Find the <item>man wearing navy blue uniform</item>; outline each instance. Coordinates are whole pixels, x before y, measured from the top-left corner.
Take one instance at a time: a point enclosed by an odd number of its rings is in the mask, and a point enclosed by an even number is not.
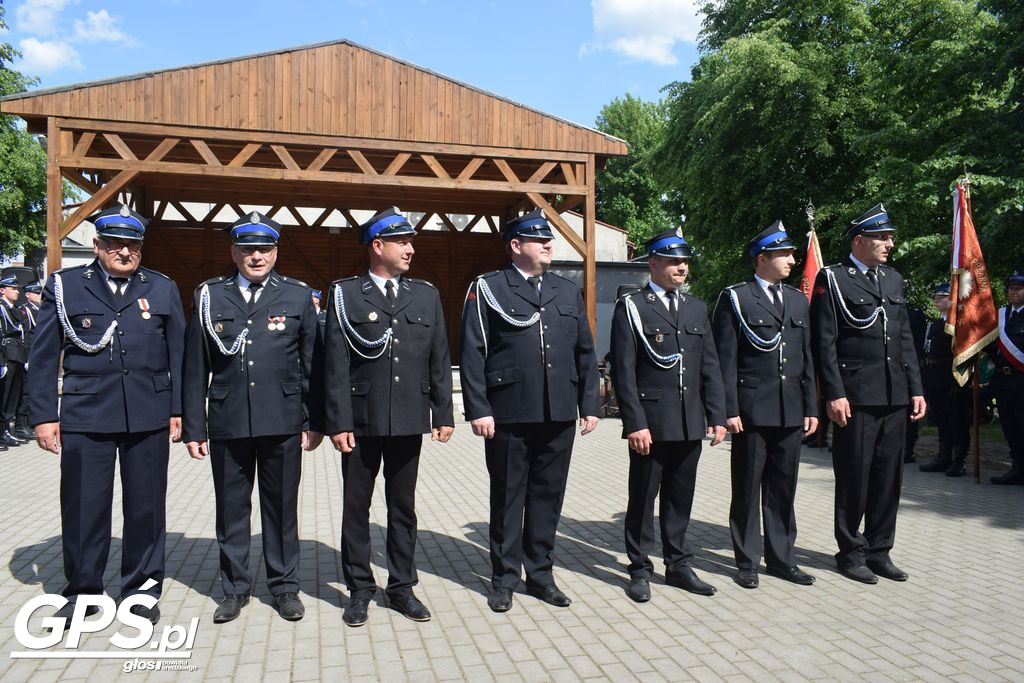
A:
[[[115,461],[119,459],[124,513],[121,579],[121,599],[140,593],[160,597],[164,575],[165,509],[169,439],[181,441],[181,373],[185,319],[177,286],[168,277],[140,265],[147,220],[124,205],[102,211],[89,219],[97,227],[93,247],[97,257],[92,263],[55,272],[46,282],[31,349],[29,395],[31,420],[39,447],[61,456],[60,488],[64,568],[67,584],[62,593],[70,601],[57,615],[70,617],[77,597],[103,593],[103,575],[111,540],[111,513]],[[157,622],[160,608],[135,605],[131,611]],[[62,391],[58,397],[58,374],[63,369]]]
[[[895,230],[883,206],[878,204],[853,221],[847,232],[852,251],[844,263],[823,268],[816,277],[811,308],[813,350],[829,419],[834,422],[833,465],[836,480],[835,499],[835,534],[838,546],[837,567],[844,576],[863,583],[876,584],[879,576],[896,581],[906,581],[908,574],[895,566],[889,555],[894,543],[908,419],[915,422],[925,416],[926,406],[907,308],[903,277],[886,263],[894,244]]]
[[[553,575],[555,537],[565,490],[577,416],[584,436],[596,428],[599,405],[597,358],[582,295],[576,283],[549,272],[554,234],[539,209],[508,222],[504,234],[511,263],[503,270],[480,275],[469,287],[462,320],[460,374],[466,415],[476,435],[485,438],[485,452],[490,481],[490,555],[492,567],[492,591],[487,604],[495,612],[509,611],[524,568],[528,593],[554,606],[565,607],[572,601],[556,586]]]
[[[264,555],[268,585],[277,611],[284,620],[295,621],[305,616],[299,594],[299,549],[297,509],[302,449],[314,450],[322,439],[320,401],[312,395],[310,381],[318,325],[308,285],[274,272],[281,226],[257,211],[236,221],[230,228],[232,239],[231,254],[238,272],[208,280],[196,289],[187,337],[184,379],[184,436],[190,456],[199,460],[211,455],[216,505],[216,529],[220,552],[220,574],[224,596],[214,613],[214,623],[225,623],[238,617],[250,598],[254,580],[249,568],[251,498],[255,480],[259,481]]]
[[[737,567],[736,584],[751,590],[759,585],[758,570],[762,550],[760,520],[764,520],[764,556],[768,574],[802,585],[814,583],[814,578],[796,566],[795,545],[797,530],[794,506],[802,438],[817,430],[817,405],[807,296],[784,283],[795,263],[793,243],[780,220],[775,222],[752,239],[746,252],[754,260],[755,272],[752,280],[730,286],[721,293],[714,314],[713,328],[725,387],[727,430],[732,433],[731,448],[732,500],[730,510],[730,528]]]
[[[660,522],[666,583],[700,595],[714,595],[716,588],[700,579],[689,565],[694,553],[685,538],[691,515],[698,463],[705,435],[713,437],[711,445],[718,445],[725,437],[725,406],[721,372],[705,303],[679,290],[688,276],[692,250],[679,229],[669,229],[654,236],[646,244],[651,279],[642,289],[624,295],[618,299],[612,321],[611,348],[612,379],[622,418],[623,434],[629,445],[629,492],[624,530],[629,576],[627,595],[638,603],[651,599],[650,579],[654,568],[649,556],[655,545],[654,501],[660,495]]]
[[[3,376],[0,394],[0,444],[7,446],[17,446],[27,442],[14,434],[18,406],[21,400],[25,376],[25,366],[28,359],[26,349],[24,324],[17,304],[21,289],[16,276],[12,274],[0,279],[0,344],[6,364],[6,372]]]
[[[32,339],[37,322],[42,291],[42,286],[36,282],[24,287],[25,302],[19,307],[21,322],[25,336],[26,358],[30,353]],[[34,433],[29,427],[28,382],[23,382],[22,396],[17,410],[16,427],[14,434],[18,439],[35,439]]]
[[[1002,430],[1010,451],[1011,469],[1005,473],[991,478],[991,483],[999,485],[1024,485],[1024,272],[1014,271],[1007,281],[1007,305],[999,310],[999,340],[988,351],[997,368],[990,385],[995,393]]]
[[[367,245],[371,265],[367,274],[335,281],[330,289],[324,355],[326,370],[326,432],[340,453],[344,486],[344,510],[342,526],[342,571],[352,599],[343,614],[344,623],[354,627],[367,623],[367,608],[377,588],[372,572],[369,516],[375,480],[383,463],[387,512],[388,599],[391,607],[413,621],[428,621],[431,617],[429,610],[412,592],[418,580],[414,560],[416,540],[415,490],[423,433],[431,433],[431,440],[447,443],[454,429],[451,364],[440,296],[433,284],[404,276],[412,263],[414,228],[395,208],[378,213],[360,227],[362,243]]]

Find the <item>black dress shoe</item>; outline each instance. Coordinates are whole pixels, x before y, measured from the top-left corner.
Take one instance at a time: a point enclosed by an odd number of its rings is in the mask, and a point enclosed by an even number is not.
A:
[[[15,436],[27,442],[30,441],[35,440],[35,436],[34,431],[24,428],[18,428],[14,433]]]
[[[878,561],[867,560],[867,564],[868,568],[877,575],[890,580],[901,582],[906,581],[909,577],[909,575],[895,566],[890,560]]]
[[[571,603],[571,599],[567,596],[553,583],[542,586],[528,586],[527,591],[529,594],[540,599],[546,603],[558,607],[568,607]]]
[[[867,584],[877,584],[878,580],[877,576],[869,569],[863,565],[856,565],[840,567],[839,570],[842,575],[856,581]]]
[[[305,611],[304,607],[299,598],[297,593],[291,592],[286,592],[274,595],[274,606],[280,616],[287,621],[296,621],[300,620],[304,617]]]
[[[365,592],[353,595],[350,599],[349,605],[345,609],[343,615],[343,622],[350,627],[358,627],[364,625],[368,620],[368,606],[373,596],[373,593]]]
[[[490,609],[497,613],[507,612],[511,609],[513,600],[513,590],[505,588],[494,588],[488,598],[487,604]]]
[[[250,597],[247,595],[242,596],[236,595],[228,595],[223,598],[214,612],[213,623],[226,623],[234,620],[238,618],[243,607],[248,604]]]
[[[19,446],[24,443],[8,431],[0,434],[0,444],[11,447],[15,447]]]
[[[923,472],[942,472],[947,470],[952,464],[952,460],[940,458],[936,458],[927,463],[920,465],[919,470]]]
[[[756,589],[759,585],[759,579],[757,571],[752,569],[740,569],[734,577],[734,581],[740,586],[747,589]]]
[[[1002,475],[994,476],[989,479],[992,484],[1003,485],[1024,485],[1024,471],[1019,470],[1015,467]]]
[[[63,626],[63,630],[69,630],[71,623],[71,619],[75,609],[75,602],[69,602],[56,612],[55,612],[53,617],[64,619]],[[85,615],[86,617],[94,615],[99,612],[99,607],[94,605],[90,605],[86,607]]]
[[[958,477],[966,475],[966,466],[964,462],[960,462],[954,461],[945,472],[946,477]]]
[[[671,586],[681,588],[695,594],[709,596],[713,595],[717,590],[715,587],[699,579],[692,568],[688,567],[683,567],[679,572],[670,575],[666,573],[666,583]]]
[[[417,598],[410,592],[406,595],[389,598],[391,608],[413,621],[424,622],[431,620],[431,614],[427,607]]]
[[[641,576],[632,577],[627,588],[627,596],[635,602],[642,603],[649,601],[651,598],[651,592],[649,580],[645,577]]]
[[[152,608],[142,605],[135,605],[130,608],[131,613],[145,618],[151,622],[151,624],[157,624],[161,615],[158,605],[154,605]]]
[[[778,578],[801,585],[811,585],[816,581],[815,577],[806,573],[796,566],[788,567],[779,567],[769,566],[767,570],[769,574]]]

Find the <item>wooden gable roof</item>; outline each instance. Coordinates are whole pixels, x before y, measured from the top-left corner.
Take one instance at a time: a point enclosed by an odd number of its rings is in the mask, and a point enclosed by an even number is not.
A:
[[[227,60],[123,77],[111,80],[17,94],[0,99],[0,112],[23,116],[35,130],[47,116],[241,130],[264,131],[490,147],[582,152],[605,156],[628,154],[626,142],[590,128],[557,118],[364,47],[344,40]]]

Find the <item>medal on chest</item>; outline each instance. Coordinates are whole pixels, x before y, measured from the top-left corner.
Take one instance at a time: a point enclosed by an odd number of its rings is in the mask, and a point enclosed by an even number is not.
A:
[[[137,302],[138,306],[140,310],[140,314],[143,319],[148,320],[151,318],[150,307],[148,300],[144,298],[140,298]]]
[[[283,331],[285,328],[285,316],[271,316],[268,321],[268,330],[273,331]]]

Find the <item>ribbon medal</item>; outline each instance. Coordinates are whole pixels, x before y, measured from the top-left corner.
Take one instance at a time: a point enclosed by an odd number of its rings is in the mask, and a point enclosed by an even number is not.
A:
[[[144,298],[140,298],[137,302],[139,308],[141,312],[141,317],[146,320],[151,319],[151,313],[149,312],[150,306],[148,300]]]
[[[283,331],[285,328],[285,316],[270,316],[268,324],[268,330],[273,331]]]

